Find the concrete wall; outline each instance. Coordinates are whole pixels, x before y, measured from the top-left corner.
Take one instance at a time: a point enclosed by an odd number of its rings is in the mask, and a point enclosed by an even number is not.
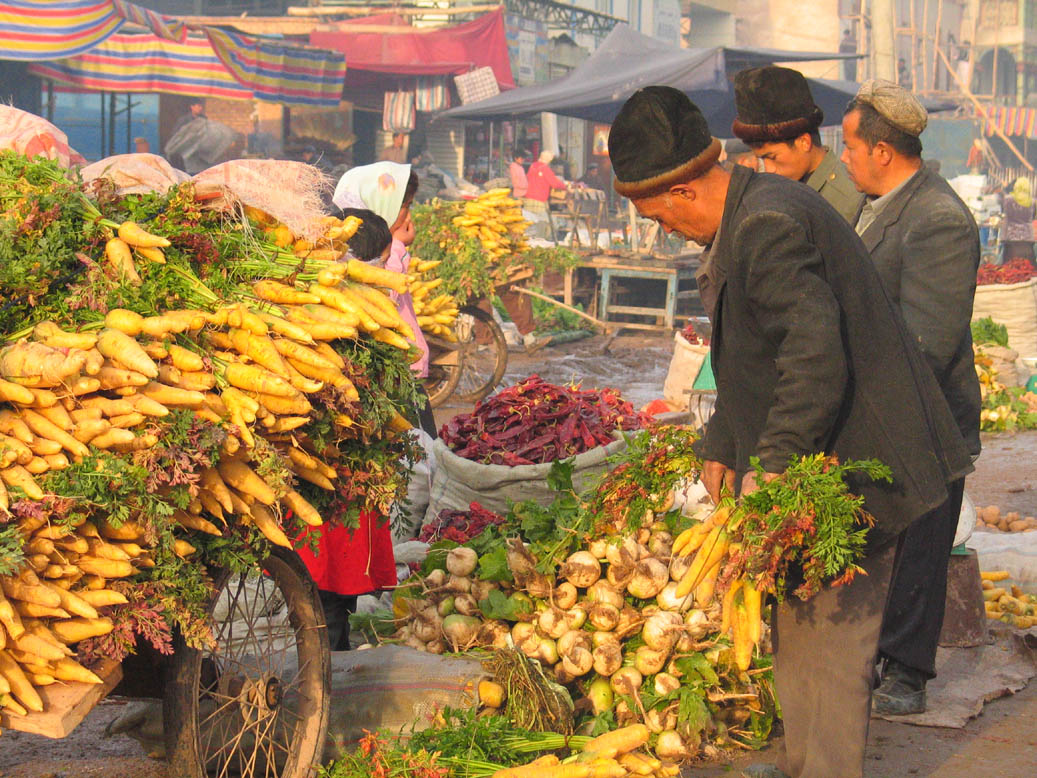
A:
[[[753,46],[792,50],[822,52],[837,52],[841,35],[838,0],[812,0],[808,3],[798,0],[736,0],[734,4],[736,16],[736,44],[740,46]],[[823,78],[838,78],[840,70],[838,61],[823,61],[795,66],[807,76]]]

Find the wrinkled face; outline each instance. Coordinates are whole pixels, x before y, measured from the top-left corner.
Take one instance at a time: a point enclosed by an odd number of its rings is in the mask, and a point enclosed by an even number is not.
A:
[[[879,146],[871,147],[857,135],[860,117],[858,111],[852,111],[844,116],[842,123],[844,139],[844,148],[840,158],[847,168],[848,173],[857,190],[865,194],[879,194],[880,167],[875,156]]]
[[[712,219],[702,206],[702,201],[671,190],[657,195],[641,198],[632,198],[632,202],[642,217],[654,220],[664,229],[667,234],[675,232],[689,240],[704,246],[711,243],[719,227],[719,222]]]
[[[781,141],[763,144],[753,149],[756,158],[762,161],[764,170],[792,180],[801,181],[810,171],[812,143],[808,136],[802,136],[789,143]]]

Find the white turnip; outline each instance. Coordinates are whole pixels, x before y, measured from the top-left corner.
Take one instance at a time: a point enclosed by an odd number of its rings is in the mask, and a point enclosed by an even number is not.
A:
[[[579,588],[587,588],[594,584],[601,576],[601,566],[597,559],[589,551],[578,551],[570,555],[558,572],[570,583]]]
[[[449,573],[454,576],[463,577],[469,576],[476,568],[478,561],[478,557],[476,553],[473,549],[461,546],[450,550],[447,555],[446,566]]]

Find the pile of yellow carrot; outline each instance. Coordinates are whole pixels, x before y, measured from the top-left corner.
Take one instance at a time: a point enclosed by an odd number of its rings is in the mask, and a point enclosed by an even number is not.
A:
[[[629,776],[653,776],[657,778],[668,778],[680,775],[680,769],[675,763],[662,761],[638,750],[647,745],[651,732],[645,724],[635,724],[612,731],[592,739],[583,747],[581,753],[563,763],[554,755],[543,756],[526,765],[503,769],[494,773],[493,778],[625,778]]]
[[[175,552],[185,558],[195,552],[189,533],[222,535],[229,522],[255,526],[273,544],[292,547],[281,520],[287,510],[312,527],[323,523],[319,511],[290,486],[264,480],[260,463],[274,454],[296,477],[331,491],[338,474],[297,430],[311,421],[313,394],[329,392],[338,411],[332,421],[344,429],[360,423],[342,411],[361,398],[344,361],[329,341],[367,336],[406,351],[413,335],[382,288],[404,290],[406,278],[352,260],[324,268],[315,283],[300,287],[268,279],[254,283],[252,303],[227,304],[212,310],[172,310],[149,318],[125,309],[110,310],[103,321],[74,332],[42,321],[27,336],[0,349],[0,517],[16,499],[42,500],[47,496],[37,479],[102,451],[128,455],[159,445],[157,419],[185,410],[227,431],[218,464],[201,472],[196,497],[171,516],[184,537],[176,541]],[[100,617],[96,608],[125,603],[123,595],[106,587],[109,580],[129,577],[152,565],[145,529],[132,520],[115,527],[86,521],[53,523],[47,517],[16,520],[24,541],[25,564],[0,580],[0,706],[14,715],[43,709],[35,688],[59,681],[99,682],[97,676],[73,662],[71,644],[112,631],[112,620]],[[147,241],[136,230],[117,239],[141,252]],[[410,426],[401,416],[388,425],[397,432]],[[109,242],[109,258],[126,252]]]

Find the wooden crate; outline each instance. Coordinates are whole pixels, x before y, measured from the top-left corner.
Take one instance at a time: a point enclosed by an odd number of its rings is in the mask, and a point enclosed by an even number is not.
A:
[[[122,666],[120,662],[104,660],[93,671],[103,680],[102,684],[89,684],[60,682],[36,689],[44,702],[44,711],[39,713],[31,712],[24,717],[5,713],[0,714],[0,727],[27,732],[53,738],[62,738],[69,734],[86,716],[122,679]]]

